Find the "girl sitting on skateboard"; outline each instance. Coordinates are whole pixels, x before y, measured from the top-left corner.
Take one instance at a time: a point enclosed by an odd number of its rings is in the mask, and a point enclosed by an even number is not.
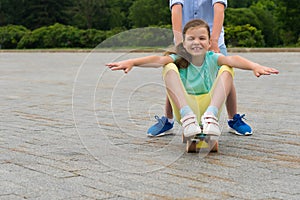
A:
[[[163,66],[163,78],[166,86],[168,98],[169,98],[177,121],[184,127],[184,136],[189,137],[201,133],[201,129],[199,125],[200,119],[203,126],[203,133],[209,135],[214,135],[219,136],[221,133],[218,122],[219,111],[226,99],[233,84],[234,73],[231,67],[247,70],[252,70],[254,75],[258,77],[262,75],[279,74],[278,70],[257,64],[239,56],[226,56],[208,50],[210,46],[210,32],[208,24],[202,20],[197,19],[187,22],[183,30],[183,42],[176,47],[176,53],[167,52],[165,56],[150,56],[106,64],[112,70],[123,70],[127,74],[134,66],[145,67],[159,67]]]

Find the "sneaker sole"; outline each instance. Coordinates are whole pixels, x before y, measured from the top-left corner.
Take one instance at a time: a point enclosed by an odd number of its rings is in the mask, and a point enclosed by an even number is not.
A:
[[[154,135],[147,133],[148,137],[159,137],[167,135],[173,135],[174,134],[172,130],[167,130],[169,131],[166,131],[157,135]]]
[[[232,133],[239,136],[251,136],[253,133],[246,132],[245,134],[242,134],[231,128],[229,128],[228,132],[231,133]]]
[[[196,135],[201,133],[202,131],[198,132],[196,132],[188,134],[183,133],[184,137],[188,138],[191,137],[192,137]]]

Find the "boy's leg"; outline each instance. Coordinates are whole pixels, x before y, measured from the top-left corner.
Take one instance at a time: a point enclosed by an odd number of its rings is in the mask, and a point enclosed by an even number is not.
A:
[[[173,116],[172,107],[169,100],[168,96],[166,96],[165,112],[165,116],[162,116],[160,119],[156,114],[155,119],[158,121],[148,129],[147,134],[150,136],[160,136],[165,135],[169,133],[168,131],[172,129],[174,125],[174,121]]]
[[[174,122],[172,108],[171,104],[169,100],[168,96],[166,96],[165,112],[165,116],[162,116],[160,119],[158,116],[154,116],[157,121],[157,123],[156,123],[149,128],[147,132],[149,136],[160,136],[165,135],[169,133],[168,131],[172,129],[174,124]]]
[[[227,97],[226,104],[226,108],[228,115],[228,119],[232,119],[233,120],[229,120],[228,123],[229,127],[233,127],[234,124],[235,129],[231,128],[230,132],[232,132],[239,135],[250,135],[252,134],[244,131],[247,130],[251,132],[251,127],[246,124],[242,121],[241,122],[241,117],[238,113],[237,115],[237,99],[236,90],[234,84],[233,84],[230,92]],[[220,52],[225,56],[227,56],[227,49],[225,44],[224,44],[219,47],[220,48]],[[242,124],[244,128],[241,129],[237,124]]]
[[[228,115],[228,119],[229,132],[239,135],[243,135],[245,136],[252,135],[252,130],[250,126],[243,121],[243,117],[246,115],[241,115],[237,114],[237,100],[236,91],[234,85],[235,84],[233,84],[230,92],[227,97],[226,103],[226,107]]]
[[[227,97],[226,102],[226,108],[228,115],[228,119],[232,119],[233,117],[237,112],[237,99],[236,90],[234,85],[233,83],[230,91]]]
[[[169,119],[173,119],[173,115],[171,103],[170,102],[168,96],[166,96],[165,111],[165,116]]]

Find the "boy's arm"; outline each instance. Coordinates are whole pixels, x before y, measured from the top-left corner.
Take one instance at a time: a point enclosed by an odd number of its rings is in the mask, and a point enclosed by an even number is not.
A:
[[[148,67],[157,68],[169,63],[173,62],[173,59],[169,56],[149,56],[145,57],[126,60],[118,62],[111,63],[105,64],[112,70],[124,70],[125,73],[127,73],[135,66],[144,67]]]
[[[211,40],[211,45],[210,50],[215,52],[219,53],[220,51],[218,44],[218,42],[223,25],[224,19],[225,5],[222,3],[217,3],[219,2],[215,3],[213,8],[214,10],[214,17],[212,30],[211,37],[210,42]]]
[[[180,4],[176,4],[171,7],[171,15],[172,27],[175,43],[176,46],[183,41],[182,32],[182,4],[178,3]]]
[[[261,64],[255,63],[240,56],[226,56],[220,55],[218,58],[218,64],[219,66],[223,65],[227,65],[236,68],[238,68],[246,70],[252,70],[255,76],[259,77],[262,75],[278,74],[280,72],[276,69],[272,68],[260,65]]]

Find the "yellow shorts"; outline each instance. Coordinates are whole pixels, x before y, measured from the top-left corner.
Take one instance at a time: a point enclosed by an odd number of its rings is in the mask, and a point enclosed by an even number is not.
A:
[[[194,113],[197,117],[198,122],[200,122],[201,117],[204,113],[209,105],[211,101],[211,91],[213,90],[214,86],[217,81],[216,81],[221,74],[225,71],[228,71],[234,78],[234,73],[233,68],[232,68],[228,66],[224,65],[219,69],[217,77],[212,88],[209,93],[205,94],[197,95],[191,95],[186,93],[186,90],[185,92],[185,96],[188,104],[193,111]],[[179,110],[172,99],[170,97],[168,93],[167,94],[169,99],[173,110],[173,113],[177,121],[180,123],[181,116]],[[164,78],[169,70],[174,70],[180,77],[179,72],[177,66],[173,63],[169,63],[163,67],[163,78]],[[184,87],[181,81],[183,89]],[[220,111],[219,114],[220,116]]]

